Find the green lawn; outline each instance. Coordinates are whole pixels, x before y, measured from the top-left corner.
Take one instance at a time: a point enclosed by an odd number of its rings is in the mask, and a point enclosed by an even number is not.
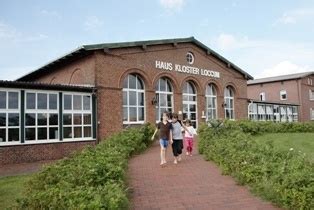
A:
[[[288,150],[292,148],[296,151],[300,151],[304,153],[308,156],[310,160],[314,162],[314,133],[269,133],[271,134],[266,134],[259,136],[255,136],[256,139],[262,142],[263,141],[272,141],[277,148],[284,150]]]
[[[25,182],[32,176],[30,175],[19,175],[21,176],[16,176],[4,177],[0,178],[0,210],[5,209],[15,204],[15,200],[20,197],[21,197]]]

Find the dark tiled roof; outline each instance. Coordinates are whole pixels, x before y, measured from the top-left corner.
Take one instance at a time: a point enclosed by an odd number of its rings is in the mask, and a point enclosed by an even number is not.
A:
[[[310,75],[314,74],[314,72],[302,72],[304,73],[300,73],[285,75],[281,76],[271,77],[264,78],[252,80],[247,81],[247,84],[250,85],[263,83],[267,83],[279,81],[291,80],[296,79],[303,78]]]
[[[262,101],[254,99],[248,99],[249,102],[251,102],[265,104],[280,105],[287,105],[300,106],[299,104],[289,103],[278,102],[272,101]]]
[[[16,80],[19,81],[29,81],[33,80],[33,78],[47,73],[51,70],[56,67],[61,66],[68,62],[70,62],[81,57],[91,54],[95,50],[106,50],[118,48],[134,47],[139,46],[145,47],[151,45],[173,44],[186,43],[192,43],[201,48],[208,54],[220,60],[230,67],[241,73],[245,78],[249,79],[253,79],[253,77],[243,70],[228,60],[211,49],[193,37],[189,37],[187,38],[167,39],[155,40],[139,41],[131,42],[109,43],[98,44],[90,45],[84,45],[74,50],[67,54],[56,59],[33,71]]]
[[[96,90],[96,88],[92,86],[78,85],[73,85],[55,84],[51,84],[36,82],[15,81],[8,81],[0,80],[0,88],[13,88],[30,89],[34,89],[53,90],[58,90],[71,91],[88,92],[92,92]]]

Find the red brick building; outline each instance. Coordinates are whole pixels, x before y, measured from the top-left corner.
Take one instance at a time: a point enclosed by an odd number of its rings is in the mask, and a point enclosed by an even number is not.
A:
[[[252,110],[256,109],[258,113],[258,109],[264,114],[268,116],[267,120],[282,121],[307,121],[314,120],[314,72],[304,72],[306,73],[301,73],[281,76],[265,78],[253,80],[248,81],[248,97],[250,101],[254,103],[258,103],[260,106],[260,108],[254,109],[252,104],[251,114],[251,119],[256,119],[252,116],[257,113]],[[267,110],[263,111],[262,105],[272,106],[272,108],[269,108],[269,113],[266,114]],[[265,119],[258,116],[257,118]]]
[[[242,119],[247,118],[247,79],[254,79],[247,73],[191,36],[191,38],[158,40],[90,45],[85,45],[18,79],[15,84],[23,83],[16,92],[24,91],[21,98],[22,106],[28,106],[28,99],[31,107],[33,96],[37,105],[42,103],[41,97],[50,97],[49,92],[47,96],[39,95],[40,90],[33,91],[34,95],[28,94],[27,88],[32,89],[33,87],[22,86],[25,82],[40,83],[55,89],[52,93],[59,94],[58,108],[59,118],[58,131],[59,137],[51,144],[47,135],[43,135],[45,140],[38,141],[39,133],[43,127],[36,123],[32,127],[25,124],[26,119],[30,114],[37,113],[35,118],[39,123],[38,110],[29,111],[26,107],[24,112],[20,112],[20,118],[24,118],[20,129],[19,140],[12,145],[8,136],[0,142],[0,159],[10,153],[13,158],[17,154],[24,150],[34,149],[33,153],[37,153],[37,150],[48,150],[53,153],[69,142],[73,143],[86,142],[92,144],[115,132],[120,131],[124,126],[142,124],[146,122],[154,123],[160,119],[160,115],[164,111],[176,112],[191,120],[196,128],[199,123],[209,119],[218,118]],[[22,157],[17,160],[10,159],[1,163],[31,161],[42,159],[47,159],[46,157],[30,158],[37,155],[29,155],[32,157],[26,159]],[[32,139],[20,139],[26,137],[30,131]],[[85,98],[89,109],[85,110]],[[17,146],[21,148],[19,152],[15,153]],[[78,88],[78,91],[71,91],[71,88]],[[48,109],[48,115],[57,110],[52,111]],[[8,124],[2,128],[8,130]],[[58,145],[52,148],[49,144]],[[0,83],[0,92],[2,88]],[[86,113],[87,119],[84,118]]]

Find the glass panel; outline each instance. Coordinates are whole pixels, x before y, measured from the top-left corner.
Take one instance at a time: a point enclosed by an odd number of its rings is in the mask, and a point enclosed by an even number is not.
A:
[[[83,109],[86,110],[91,110],[91,96],[83,96]]]
[[[127,77],[129,77],[129,89],[136,89],[136,76],[131,74]]]
[[[191,113],[190,116],[190,120],[196,120],[196,113]]]
[[[28,113],[26,114],[25,125],[28,126],[34,126],[35,124],[35,118],[36,118],[34,113]]]
[[[72,123],[72,114],[64,114],[63,117],[63,124],[66,125],[71,125]]]
[[[25,134],[26,137],[24,138],[27,140],[35,140],[35,128],[26,128],[25,131],[26,136]]]
[[[49,121],[49,125],[58,125],[58,114],[50,114]]]
[[[190,110],[191,112],[195,112],[196,110],[196,105],[190,105]]]
[[[56,110],[57,108],[57,94],[49,94],[49,109],[53,109]]]
[[[187,113],[188,111],[188,105],[187,104],[183,104],[183,112]]]
[[[133,107],[130,107],[129,109],[130,113],[130,117],[129,121],[137,121],[137,109]]]
[[[47,114],[43,113],[39,113],[38,115],[37,113],[37,125],[47,125]]]
[[[6,113],[0,113],[0,126],[6,126]]]
[[[74,117],[74,125],[81,125],[82,123],[82,115],[80,114],[74,114],[73,119]]]
[[[144,87],[141,79],[137,76],[137,89],[144,89]]]
[[[47,109],[47,94],[42,93],[38,93],[37,96],[37,108],[40,109]]]
[[[58,135],[59,135],[58,128],[56,127],[50,127],[49,130],[49,139],[58,139],[59,138]]]
[[[38,140],[46,140],[47,138],[47,128],[38,128]]]
[[[90,125],[91,123],[91,114],[84,114],[83,118],[84,116],[84,125]]]
[[[85,125],[84,130],[84,137],[92,137],[92,134],[91,129],[92,131],[91,127],[86,127]]]
[[[63,131],[64,133],[64,138],[72,138],[72,127],[64,127]]]
[[[64,95],[64,109],[67,110],[72,110],[72,95]]]
[[[160,91],[166,91],[166,81],[164,79],[160,79]]]
[[[82,96],[80,95],[74,95],[73,98],[73,109],[76,110],[82,110]]]
[[[233,108],[234,106],[233,99],[230,99],[230,108]]]
[[[0,109],[6,109],[6,92],[4,91],[0,91]]]
[[[171,94],[167,94],[167,105],[168,107],[172,107],[172,95]]]
[[[189,101],[196,101],[196,96],[189,96]]]
[[[19,114],[17,113],[10,113],[8,114],[9,122],[9,126],[19,126]]]
[[[128,121],[128,109],[129,108],[125,107],[123,109],[123,121]]]
[[[18,93],[16,92],[9,92],[8,94],[9,98],[8,103],[9,101],[8,108],[11,109],[18,109],[18,100],[19,102],[18,97]]]
[[[5,142],[6,140],[6,129],[0,129],[0,142]]]
[[[35,93],[27,93],[26,108],[29,109],[35,109]]]
[[[123,91],[123,105],[128,105],[127,100],[128,102],[128,96],[127,91]]]
[[[138,105],[140,106],[144,106],[144,93],[140,93],[142,92],[138,93]]]
[[[144,121],[144,108],[138,108],[138,120],[140,121]]]
[[[74,127],[74,138],[81,138],[82,136],[82,127]]]
[[[183,101],[188,101],[189,99],[190,98],[186,95],[183,95]]]
[[[20,137],[19,139],[19,128],[10,128],[12,129],[8,129],[8,139],[9,143],[11,141],[19,141]]]
[[[129,105],[136,105],[136,91],[129,91]]]
[[[160,94],[159,99],[159,106],[163,107],[166,106],[167,106],[167,95],[165,94]]]
[[[167,80],[167,92],[172,92],[172,87],[171,83],[167,78],[166,82]]]

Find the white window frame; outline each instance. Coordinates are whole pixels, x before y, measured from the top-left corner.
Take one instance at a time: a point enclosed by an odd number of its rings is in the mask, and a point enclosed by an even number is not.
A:
[[[191,52],[187,52],[186,57],[186,62],[187,60],[188,64],[192,64],[190,65],[194,64],[195,58],[193,53]]]
[[[280,100],[287,100],[288,96],[287,98],[287,91],[285,90],[281,90],[280,93]],[[281,96],[286,95],[286,98],[285,99]]]
[[[266,101],[266,96],[265,92],[261,92],[259,95],[260,98],[258,98],[262,101]]]
[[[224,93],[224,109],[225,119],[234,120],[235,120],[235,115],[234,102],[234,93],[235,95],[233,88],[229,86],[227,86],[226,88],[225,86]],[[229,89],[229,87],[231,91],[233,95],[233,96],[227,96],[225,95],[226,89]],[[232,118],[227,118],[227,110],[229,110],[231,114],[232,113],[233,113],[231,117]],[[232,109],[231,107],[227,107],[227,102],[228,100],[230,105],[231,103],[232,101]]]
[[[123,103],[123,108],[122,112],[124,117],[124,108],[127,108],[128,110],[128,120],[123,120],[123,124],[125,125],[132,124],[143,124],[145,123],[146,115],[146,105],[145,88],[145,84],[141,76],[137,74],[131,74],[133,73],[129,74],[124,79],[128,78],[128,88],[123,88],[123,90],[122,91],[127,93],[127,105],[124,105]],[[138,89],[137,84],[138,84],[136,81],[136,87],[135,89],[129,88],[129,77],[130,75],[134,75],[136,78],[140,80],[143,86],[143,89]],[[137,120],[135,121],[130,121],[130,108],[136,108],[137,112]],[[129,95],[130,97],[129,91],[136,92],[136,105],[129,105],[130,98]],[[138,93],[143,93],[144,97],[143,99],[144,101],[144,105],[139,105],[138,102]],[[143,120],[139,120],[139,111],[138,113],[139,108],[143,108],[144,110],[144,118]],[[122,96],[123,98],[123,93]]]
[[[310,89],[309,92],[309,99],[310,101],[314,101],[314,90]]]
[[[15,89],[1,88],[0,87],[0,91],[6,92],[6,108],[4,109],[0,109],[0,112],[6,114],[6,125],[0,127],[1,129],[5,129],[5,132],[6,138],[4,142],[0,142],[0,146],[9,145],[13,145],[20,144],[21,140],[21,131],[20,127],[21,123],[20,104],[21,104],[20,99],[20,90]],[[18,108],[16,109],[9,109],[9,92],[13,92],[18,93]],[[9,129],[19,129],[19,141],[13,141],[9,142],[8,140],[9,136]],[[19,126],[9,126],[9,114],[12,114],[18,114],[19,116]]]
[[[248,109],[248,116],[250,120],[252,120],[256,121],[257,119],[257,103],[251,102],[250,104],[249,102]]]
[[[195,126],[197,129],[198,125],[198,117],[197,100],[197,92],[196,87],[193,82],[189,81],[185,81],[185,83],[190,83],[190,85],[194,88],[195,92],[196,93],[186,93],[184,92],[184,88],[183,86],[182,97],[182,103],[184,108],[184,105],[187,105],[188,108],[187,113],[184,109],[183,111],[187,116],[188,119],[192,121],[190,122],[195,122]],[[195,120],[192,120],[190,116],[191,116],[191,113],[194,113],[190,111],[190,107],[191,105],[195,105],[195,115]],[[189,100],[190,96],[195,97],[195,101],[185,100],[184,101],[185,95]]]
[[[62,120],[64,122],[64,115],[71,115],[71,124],[69,125],[64,125],[64,123],[63,124],[63,140],[66,141],[74,141],[89,140],[93,140],[93,127],[92,98],[92,94],[79,92],[64,92],[63,95],[63,102],[62,107],[63,111]],[[68,110],[64,109],[64,99],[66,95],[71,95],[71,99],[72,101],[71,106],[71,110]],[[81,110],[75,110],[73,100],[76,95],[82,96],[81,97]],[[84,110],[84,96],[89,96],[90,100],[90,105],[89,103],[90,110]],[[72,134],[71,138],[65,138],[64,135],[64,128],[71,128]],[[74,137],[74,129],[78,127],[80,127],[81,131],[82,137]],[[91,136],[89,137],[84,137],[84,128],[86,127],[90,127],[91,129]],[[81,115],[81,124],[74,124],[74,115]],[[84,115],[87,114],[91,116],[90,124],[84,124]]]
[[[52,142],[56,141],[60,142],[59,129],[59,118],[60,120],[59,111],[59,92],[55,91],[34,90],[26,90],[25,93],[25,107],[24,120],[25,118],[24,126],[25,132],[24,130],[25,143],[33,143],[48,142]],[[37,105],[38,101],[38,94],[46,94],[47,96],[47,108],[45,109],[38,109]],[[35,94],[35,108],[33,109],[28,109],[27,106],[27,94]],[[50,109],[49,106],[49,97],[50,93],[57,96],[57,108],[55,109]],[[26,115],[29,114],[35,114],[35,125],[26,125]],[[47,139],[38,139],[38,129],[40,128],[46,128],[47,130]],[[47,116],[47,124],[45,125],[38,125],[38,115],[41,114],[46,114]],[[57,128],[58,135],[58,138],[53,139],[49,139],[49,132],[50,128]],[[27,140],[26,135],[26,130],[29,129],[35,129],[35,139],[33,139]],[[57,121],[57,125],[50,125],[49,119],[51,114],[57,114],[58,117]]]
[[[174,112],[174,108],[173,103],[174,105],[173,92],[173,86],[171,82],[168,78],[164,77],[161,78],[159,78],[157,82],[158,89],[157,90],[155,86],[155,88],[157,100],[156,109],[157,109],[156,122],[159,122],[161,117],[162,112],[161,111],[162,109],[166,109],[168,112],[171,108],[171,112]],[[171,97],[171,106],[167,106],[169,105],[167,103],[166,106],[161,106],[160,103],[160,98],[161,93],[162,95],[166,95],[168,99],[168,95],[172,96]],[[160,82],[161,80],[165,80],[166,84],[166,91],[161,91],[160,88]],[[171,89],[172,90],[168,91],[168,83]]]
[[[211,83],[207,85],[206,88],[205,96],[206,104],[205,111],[206,109],[206,120],[208,121],[213,119],[217,119],[217,88]],[[213,91],[211,91],[215,93],[211,95],[209,94],[207,94],[207,88],[212,88]],[[209,111],[210,111],[215,114],[215,117],[210,119],[209,118]],[[214,101],[214,108],[208,106],[210,101]]]
[[[314,120],[314,108],[310,108],[310,120]]]

